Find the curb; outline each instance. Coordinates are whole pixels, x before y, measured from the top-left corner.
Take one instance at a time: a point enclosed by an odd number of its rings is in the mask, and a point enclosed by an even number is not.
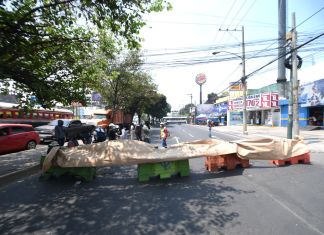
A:
[[[38,164],[31,167],[25,168],[27,169],[20,170],[10,173],[0,176],[0,187],[2,187],[16,180],[21,179],[27,176],[33,175],[40,172],[41,170],[40,164]]]

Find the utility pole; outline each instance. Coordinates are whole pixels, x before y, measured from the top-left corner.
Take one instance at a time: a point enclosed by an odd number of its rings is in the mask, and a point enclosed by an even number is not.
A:
[[[193,114],[192,116],[192,93],[190,94],[186,94],[190,96],[190,111],[189,109],[190,115],[190,120],[192,125]]]
[[[248,134],[247,129],[247,116],[246,103],[247,89],[245,69],[245,47],[244,30],[244,26],[242,26],[242,68],[242,76],[243,94],[243,134]]]
[[[291,45],[292,55],[292,81],[293,109],[293,137],[296,138],[299,134],[299,122],[298,103],[298,90],[299,84],[297,74],[297,56],[296,43],[297,39],[296,24],[295,13],[293,13],[292,16],[292,40]]]
[[[290,96],[287,93],[287,88],[286,70],[285,65],[286,45],[285,47],[286,41],[286,0],[278,0],[278,76],[277,80],[279,95],[279,97],[284,97],[286,98]]]
[[[242,56],[239,56],[234,53],[228,52],[226,53],[229,53],[237,56],[242,59],[242,77],[241,79],[243,91],[243,134],[247,135],[248,134],[247,129],[247,110],[246,105],[247,87],[246,77],[245,66],[245,45],[244,30],[244,26],[242,26],[241,30],[228,30],[230,29],[223,30],[219,29],[219,31],[241,31],[242,35]],[[213,53],[214,55],[218,53],[218,52],[214,52]],[[218,51],[221,52],[223,51]],[[227,51],[224,51],[225,52]]]

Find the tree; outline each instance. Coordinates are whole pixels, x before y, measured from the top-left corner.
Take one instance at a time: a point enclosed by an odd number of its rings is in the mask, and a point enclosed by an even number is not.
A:
[[[190,112],[192,107],[192,104],[186,104],[184,108],[180,109],[179,114],[185,116],[190,116]]]
[[[205,104],[214,104],[216,99],[218,98],[218,95],[215,93],[211,93],[207,95],[207,102],[206,100]]]
[[[167,100],[165,95],[156,93],[156,98],[155,102],[151,103],[146,109],[145,112],[155,118],[160,119],[167,115],[171,110],[171,105],[167,103]]]
[[[157,100],[156,95],[157,86],[153,83],[150,75],[139,70],[142,63],[140,52],[137,50],[128,51],[128,53],[118,60],[115,58],[109,58],[110,53],[105,53],[105,47],[99,47],[94,54],[91,64],[96,64],[96,67],[90,67],[91,72],[86,74],[92,74],[93,79],[96,81],[93,88],[101,94],[107,105],[114,110],[122,110],[133,115],[137,113],[140,119],[146,108],[152,104]],[[106,39],[102,38],[100,45],[106,41]]]
[[[40,103],[46,107],[52,107],[57,101],[67,105],[75,100],[85,102],[86,93],[90,91],[88,87],[93,81],[88,77],[84,77],[84,63],[94,50],[101,29],[110,32],[116,41],[130,48],[136,48],[140,47],[139,29],[145,25],[142,15],[152,11],[160,11],[171,6],[163,0],[151,0],[141,1],[131,0],[127,1],[83,0],[59,0],[55,1],[45,0],[5,0],[0,2],[0,80],[6,85],[9,80],[13,82],[19,98],[28,106],[31,95],[35,95]]]

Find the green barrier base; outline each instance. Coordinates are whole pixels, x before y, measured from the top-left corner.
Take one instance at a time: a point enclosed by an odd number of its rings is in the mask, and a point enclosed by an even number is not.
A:
[[[187,158],[186,160],[182,160],[167,162],[152,163],[138,164],[138,169],[137,167],[138,175],[138,180],[141,182],[147,181],[151,178],[149,177],[155,177],[159,175],[160,179],[164,179],[171,178],[171,176],[175,174],[179,174],[181,177],[185,176],[189,176],[190,171],[189,170],[189,161]]]
[[[77,167],[63,168],[59,167],[55,166],[57,167],[52,167],[41,176],[42,179],[48,179],[52,177],[54,177],[58,178],[64,175],[69,175],[75,177],[79,177],[83,180],[87,182],[89,182],[94,179],[94,178],[96,174],[96,168],[94,167]],[[41,161],[41,167],[45,157],[45,156],[42,156]]]

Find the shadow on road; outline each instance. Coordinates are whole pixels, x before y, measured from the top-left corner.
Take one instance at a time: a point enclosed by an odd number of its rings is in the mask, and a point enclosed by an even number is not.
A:
[[[179,178],[174,178],[166,180],[153,179],[146,183],[137,182],[137,173],[135,165],[123,167],[110,167],[99,169],[96,179],[89,183],[84,183],[71,178],[65,177],[56,180],[40,181],[35,177],[20,183],[20,187],[9,186],[2,189],[8,192],[2,195],[12,195],[11,190],[16,189],[16,199],[6,196],[2,199],[1,208],[2,212],[0,234],[34,233],[75,234],[79,233],[88,234],[193,234],[207,233],[211,231],[220,232],[226,226],[234,226],[240,224],[237,220],[239,213],[229,210],[230,206],[233,202],[235,195],[240,194],[251,194],[255,191],[246,191],[228,186],[219,178],[236,176],[242,174],[243,169],[227,172],[210,173],[206,172],[192,172],[189,177]]]

